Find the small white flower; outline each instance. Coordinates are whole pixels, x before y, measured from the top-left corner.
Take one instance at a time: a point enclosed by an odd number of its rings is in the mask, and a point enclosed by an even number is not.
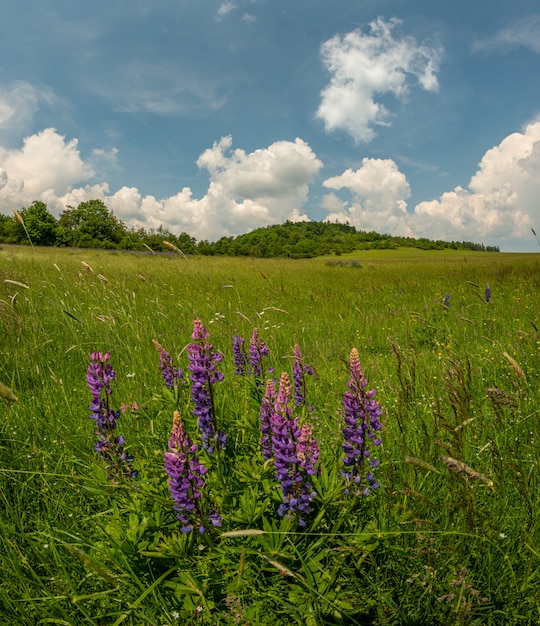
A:
[[[507,537],[505,533],[501,532],[499,535],[501,539],[505,539]]]
[[[171,613],[171,617],[174,619],[179,620],[180,618],[180,613],[178,611],[174,611]]]

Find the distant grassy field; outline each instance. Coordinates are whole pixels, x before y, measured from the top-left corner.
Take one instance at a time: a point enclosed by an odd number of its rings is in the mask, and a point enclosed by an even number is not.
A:
[[[540,255],[404,249],[373,251],[306,260],[205,257],[5,246],[0,249],[0,380],[19,400],[0,399],[0,542],[0,624],[308,624],[535,624],[540,622],[540,411]],[[293,370],[295,344],[315,373],[306,377],[306,403],[291,410],[301,424],[311,424],[320,452],[312,483],[315,493],[304,527],[278,514],[281,495],[273,461],[261,457],[259,420],[265,380]],[[348,493],[343,478],[343,399],[351,375],[349,354],[356,347],[367,381],[382,409],[381,446],[374,450],[381,463],[373,472],[381,486],[367,496]],[[224,521],[202,534],[181,532],[163,465],[174,410],[178,410],[193,441],[199,443],[199,459],[208,466],[201,503],[218,511]],[[86,377],[91,353],[108,351],[116,374],[109,402],[120,412],[117,428],[139,474],[135,479],[111,478],[94,448],[95,423],[89,418],[91,396]],[[227,447],[217,455],[208,454],[200,445],[187,369],[195,317],[209,330],[209,343],[225,357],[217,364],[225,379],[211,386],[216,417],[227,436]],[[263,380],[234,374],[233,335],[249,341],[255,327],[269,349]],[[169,389],[162,378],[155,339],[185,373],[186,385]]]

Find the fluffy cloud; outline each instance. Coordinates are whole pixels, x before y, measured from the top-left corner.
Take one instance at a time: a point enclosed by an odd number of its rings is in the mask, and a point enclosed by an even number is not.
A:
[[[383,232],[408,233],[407,221],[408,217],[406,200],[410,195],[410,187],[405,175],[399,171],[397,165],[391,160],[374,159],[364,158],[361,167],[357,170],[348,169],[341,175],[327,179],[323,183],[324,187],[335,190],[348,189],[352,195],[352,200],[350,204],[340,202],[338,197],[334,194],[328,194],[324,200],[324,206],[331,210],[326,220],[343,222],[348,221],[363,230],[375,230]]]
[[[83,201],[96,198],[102,199],[113,212],[128,225],[148,229],[163,226],[177,233],[184,231],[199,239],[215,240],[222,236],[240,234],[251,229],[288,220],[304,220],[309,219],[303,211],[308,195],[309,184],[323,166],[306,142],[300,140],[275,142],[267,148],[248,153],[239,149],[232,150],[232,137],[225,137],[201,154],[197,162],[199,167],[209,173],[208,192],[200,199],[193,197],[191,189],[186,187],[171,197],[158,199],[151,195],[143,197],[137,188],[122,187],[111,195],[108,183],[90,183],[95,176],[96,166],[101,163],[114,164],[118,151],[94,150],[86,163],[81,157],[76,138],[68,141],[51,128],[25,139],[23,149],[10,151],[0,148],[0,211],[8,212],[37,200],[43,200],[52,212],[58,215],[68,206],[76,206]]]
[[[500,144],[487,151],[479,164],[479,169],[471,179],[468,190],[458,187],[453,191],[443,194],[440,199],[421,203],[415,209],[415,231],[421,234],[448,239],[482,240],[500,243],[503,248],[520,249],[530,237],[531,230],[540,222],[540,208],[538,204],[540,193],[540,120],[527,125],[523,133],[514,133],[505,138]]]
[[[329,211],[327,219],[349,222],[362,230],[375,230],[392,234],[448,240],[470,240],[500,246],[504,250],[517,250],[530,248],[531,228],[537,228],[540,221],[540,207],[537,200],[540,195],[540,120],[528,125],[523,133],[514,133],[486,152],[466,189],[460,186],[451,191],[443,193],[439,199],[420,203],[409,213],[406,209],[406,200],[410,195],[409,184],[392,160],[364,159],[358,171],[346,170],[342,175],[325,180],[323,186],[335,190],[346,189],[352,196],[352,201],[343,201],[333,193],[326,196],[323,206]]]
[[[330,84],[321,92],[321,102],[315,117],[322,120],[327,131],[343,130],[350,134],[356,142],[372,140],[374,134],[373,125],[388,125],[389,113],[382,103],[376,101],[377,96],[388,93],[402,99],[407,95],[412,77],[425,90],[434,91],[438,89],[437,76],[440,50],[417,44],[413,37],[396,38],[393,31],[401,21],[395,19],[385,22],[381,17],[370,23],[370,30],[367,34],[355,30],[343,36],[336,35],[321,46],[321,55],[324,66],[330,74]]]
[[[50,128],[26,138],[21,149],[9,150],[0,147],[0,209],[8,210],[13,206],[17,207],[33,202],[34,200],[55,198],[66,193],[77,183],[87,180],[93,176],[93,169],[81,159],[76,138],[66,142],[64,137],[58,134],[55,129]]]
[[[123,187],[111,194],[108,182],[96,182],[94,166],[102,162],[115,164],[116,151],[94,150],[86,161],[82,158],[76,139],[67,140],[51,128],[26,138],[21,149],[0,148],[0,211],[6,213],[41,199],[56,216],[67,207],[94,198],[102,199],[113,212],[128,225],[148,229],[163,226],[176,233],[186,232],[198,239],[214,241],[222,236],[241,234],[255,228],[288,220],[308,220],[305,209],[310,184],[323,166],[308,144],[301,140],[276,142],[265,148],[248,153],[240,149],[233,149],[231,137],[224,137],[200,155],[197,164],[209,177],[207,192],[198,199],[187,186],[171,197],[159,199],[151,195],[143,196],[135,187]],[[531,249],[535,244],[530,228],[540,231],[540,124],[539,120],[529,124],[522,132],[511,134],[485,153],[467,188],[459,186],[436,199],[406,208],[411,192],[407,179],[393,160],[364,158],[358,170],[349,169],[324,181],[323,185],[328,191],[322,202],[328,220],[348,221],[360,229],[410,236],[483,242],[507,250]]]

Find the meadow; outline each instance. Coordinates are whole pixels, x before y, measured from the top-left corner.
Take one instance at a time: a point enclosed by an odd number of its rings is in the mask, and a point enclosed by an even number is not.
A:
[[[5,246],[0,249],[0,494],[0,623],[34,626],[41,624],[143,625],[184,624],[290,625],[540,624],[540,536],[539,467],[540,255],[452,251],[384,250],[305,260],[210,257]],[[284,514],[276,457],[261,454],[261,411],[269,379],[282,381],[284,371],[292,382],[298,350],[305,366],[305,400],[293,406],[292,391],[284,412],[316,440],[318,455],[306,476],[313,491],[303,513]],[[381,410],[372,486],[364,481],[358,490],[346,480],[344,433],[353,349],[357,350],[367,386]],[[164,465],[175,411],[207,471],[201,475],[196,525],[189,533],[178,520]],[[214,416],[228,440],[212,454],[201,443],[190,376],[194,343],[207,349],[222,377],[208,384]],[[90,420],[92,393],[86,377],[91,359],[106,363],[115,370],[107,400],[117,419],[113,445],[123,455],[112,468],[95,448],[96,420]],[[232,337],[244,338],[246,351],[255,328],[268,351],[260,375],[238,373]],[[185,378],[168,387],[160,369],[158,342]],[[192,337],[197,318],[210,336],[199,341]],[[305,459],[297,449],[297,471]],[[207,522],[219,513],[220,526]]]

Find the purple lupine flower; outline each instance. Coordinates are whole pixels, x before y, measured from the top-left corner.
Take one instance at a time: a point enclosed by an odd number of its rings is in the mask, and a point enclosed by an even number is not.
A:
[[[274,380],[268,380],[266,384],[265,392],[262,399],[260,409],[261,446],[263,458],[268,461],[272,456],[272,436],[271,417],[274,411],[274,403],[276,399],[276,392]]]
[[[295,406],[299,407],[303,406],[305,402],[306,384],[306,375],[313,376],[314,372],[313,368],[305,363],[300,348],[297,344],[294,346],[293,367],[292,369],[293,373],[294,399]]]
[[[169,441],[169,452],[164,452],[164,462],[165,470],[169,477],[169,489],[174,503],[174,508],[177,512],[177,517],[181,524],[181,532],[190,532],[196,528],[201,534],[206,531],[203,521],[203,516],[201,510],[201,503],[202,489],[204,485],[204,477],[208,470],[197,458],[197,443],[192,443],[184,429],[183,423],[179,411],[174,411],[172,431]],[[207,518],[215,526],[221,526],[221,518],[214,510]]]
[[[166,385],[171,388],[179,387],[185,383],[183,371],[179,368],[175,366],[172,358],[168,352],[155,340],[152,341],[158,352],[160,361],[159,366],[161,373]]]
[[[250,373],[250,366],[245,346],[245,340],[242,336],[233,335],[233,352],[235,368],[234,374],[244,376]]]
[[[111,382],[115,379],[116,374],[109,361],[110,353],[93,352],[90,356],[91,361],[88,367],[86,377],[92,396],[90,408],[90,418],[94,420],[96,424],[95,436],[97,440],[94,444],[94,449],[107,464],[108,478],[112,480],[121,476],[125,478],[137,478],[138,472],[132,468],[133,457],[124,450],[125,438],[120,435],[116,435],[116,428],[121,412],[111,408],[109,399],[112,393]]]
[[[296,448],[296,453],[300,467],[309,475],[314,475],[318,472],[315,467],[319,457],[319,450],[317,442],[313,437],[313,430],[310,424],[302,424],[300,435]]]
[[[293,417],[290,402],[290,381],[287,373],[282,373],[277,397],[274,403],[274,411],[271,416],[272,438],[272,449],[276,471],[275,475],[280,484],[282,495],[282,502],[278,509],[278,515],[290,517],[297,516],[300,527],[306,525],[304,516],[311,512],[311,503],[317,495],[308,479],[309,475],[313,475],[316,471],[314,466],[318,458],[318,448],[316,443],[313,439],[310,427],[300,427],[298,418]]]
[[[378,433],[383,428],[379,419],[382,411],[378,402],[373,399],[376,389],[366,391],[367,381],[361,366],[357,349],[353,348],[350,354],[350,377],[347,384],[349,390],[345,392],[343,401],[345,426],[343,430],[344,442],[342,448],[345,455],[343,462],[346,469],[342,472],[347,484],[347,492],[351,483],[355,485],[355,494],[363,493],[367,495],[373,490],[380,486],[371,471],[379,466],[379,461],[371,456],[371,447],[381,445],[382,441]]]
[[[491,289],[489,283],[486,283],[485,294],[485,301],[486,303],[490,303],[491,299]]]
[[[445,309],[449,309],[450,307],[450,299],[451,295],[448,293],[444,295],[443,301],[443,305]]]
[[[264,373],[262,361],[263,357],[269,356],[269,350],[265,342],[259,336],[257,326],[253,330],[249,347],[249,351],[251,370],[256,378],[257,379],[261,379]]]
[[[206,341],[210,335],[197,317],[194,321],[194,329],[192,337],[196,342],[188,344],[188,369],[191,373],[192,388],[191,394],[194,405],[193,413],[198,419],[198,424],[204,449],[210,454],[214,453],[216,443],[224,450],[226,441],[225,433],[218,431],[213,394],[213,386],[225,378],[216,366],[223,360],[223,354],[213,351],[213,346]]]

